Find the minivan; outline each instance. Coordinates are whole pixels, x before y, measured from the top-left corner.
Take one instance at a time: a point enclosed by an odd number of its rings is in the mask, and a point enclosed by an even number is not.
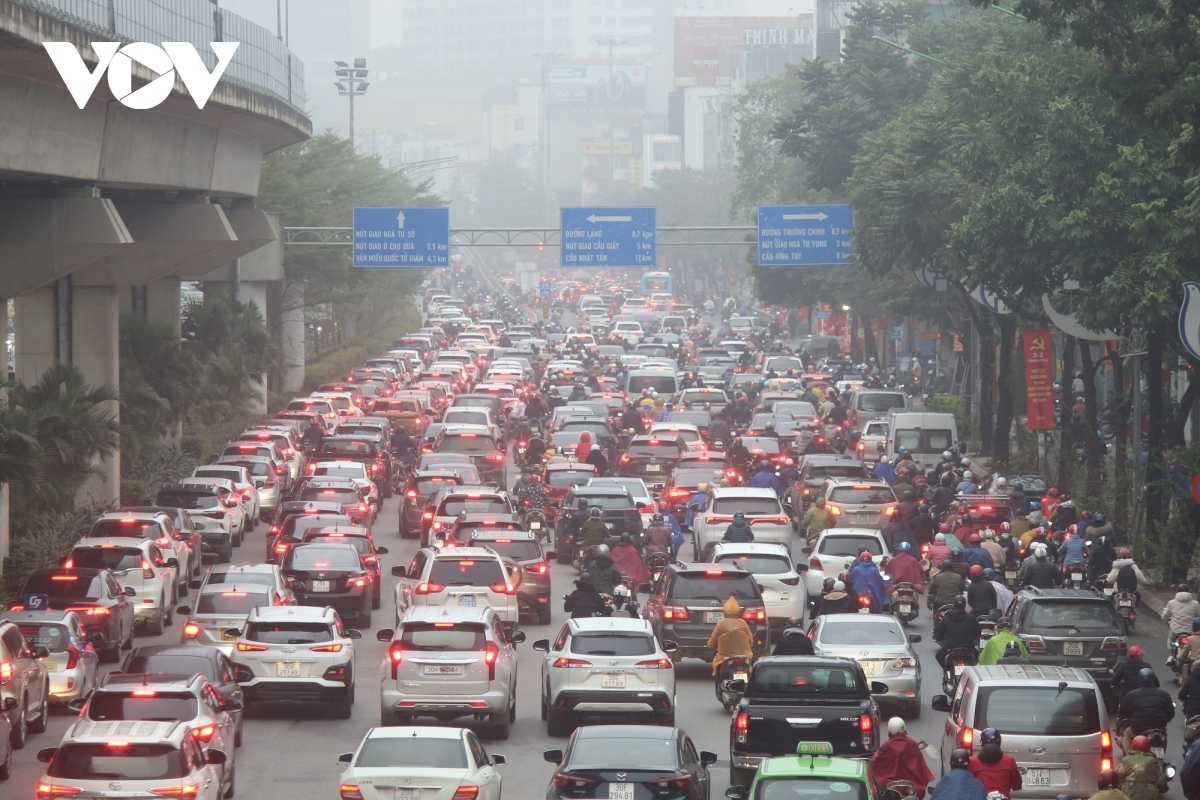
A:
[[[860,431],[864,430],[868,422],[886,419],[892,410],[903,411],[912,409],[911,401],[907,393],[900,391],[857,389],[850,394],[847,411],[849,423]]]
[[[888,416],[889,427],[885,450],[894,463],[898,455],[900,446],[904,446],[913,459],[925,468],[939,462],[943,452],[954,449],[959,440],[955,417],[952,413],[905,411],[892,411]]]
[[[949,712],[940,746],[942,774],[949,772],[951,754],[957,747],[978,754],[974,745],[983,729],[993,728],[1002,735],[1002,749],[1016,760],[1018,767],[1024,768],[1022,796],[1052,798],[1063,794],[1080,798],[1094,793],[1097,773],[1114,767],[1113,734],[1107,727],[1108,713],[1101,688],[1086,671],[1077,668],[1024,664],[1020,665],[971,666],[965,667],[952,698],[937,694],[932,701],[933,711]]]
[[[663,369],[652,369],[642,370],[636,369],[629,372],[626,389],[627,393],[632,396],[640,394],[643,389],[655,390],[660,395],[674,395],[678,390],[678,385],[676,373],[672,371]]]

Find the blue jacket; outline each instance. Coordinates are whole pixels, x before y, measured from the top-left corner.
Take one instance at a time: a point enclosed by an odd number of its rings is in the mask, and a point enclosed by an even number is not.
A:
[[[882,576],[874,563],[856,562],[850,571],[849,575],[855,594],[859,596],[867,595],[871,598],[874,609],[878,612],[882,612],[886,599],[886,592]]]
[[[957,485],[955,490],[956,494],[977,494],[981,488],[974,481],[964,480]]]
[[[932,789],[931,798],[938,800],[986,800],[987,793],[983,784],[966,769],[952,769],[943,776]]]
[[[774,473],[769,470],[760,470],[753,475],[748,485],[753,488],[768,488],[774,491],[778,496],[779,492],[779,486],[778,481]]]
[[[979,565],[982,569],[996,568],[990,553],[989,553],[978,544],[966,547],[963,552],[964,559],[970,566]]]
[[[873,476],[886,482],[893,487],[896,480],[896,472],[890,463],[881,463],[877,465],[873,471]]]
[[[688,499],[686,503],[687,510],[685,516],[685,520],[686,524],[689,528],[693,527],[693,522],[697,512],[691,510],[689,506],[696,505],[702,506],[706,501],[708,496],[706,492],[697,492]]]
[[[1200,800],[1200,742],[1195,742],[1188,750],[1184,758],[1184,762],[1180,772],[1181,787],[1187,800]]]
[[[1063,561],[1064,564],[1080,564],[1084,563],[1084,552],[1086,544],[1086,538],[1082,535],[1075,535],[1077,536],[1068,537],[1059,548],[1059,554],[1064,556]]]
[[[685,540],[682,531],[678,522],[673,514],[664,514],[664,520],[667,525],[672,531],[673,542],[677,553],[683,545]]]

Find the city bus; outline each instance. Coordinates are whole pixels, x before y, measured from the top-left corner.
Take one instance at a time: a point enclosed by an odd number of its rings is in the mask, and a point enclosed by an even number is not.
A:
[[[673,276],[668,272],[648,272],[643,275],[641,283],[641,294],[645,296],[660,293],[673,294]]]

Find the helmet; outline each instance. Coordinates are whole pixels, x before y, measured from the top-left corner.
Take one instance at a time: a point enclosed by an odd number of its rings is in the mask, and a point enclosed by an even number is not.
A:
[[[1189,586],[1185,583],[1181,583],[1176,586],[1176,592],[1189,592]]]
[[[983,568],[980,564],[975,564],[970,567],[969,572],[969,576],[973,579],[979,578],[983,576]]]
[[[541,474],[535,473],[530,476],[531,482],[536,483],[540,482],[541,478]]]
[[[899,454],[900,453],[907,453],[908,449],[906,445],[900,445],[898,449]]]
[[[795,461],[791,458],[787,458],[785,461],[786,466],[790,467],[795,465]]]
[[[1138,682],[1141,687],[1152,687],[1156,681],[1156,676],[1152,669],[1147,667],[1140,670],[1138,674]]]
[[[1000,528],[1002,534],[1011,532],[1011,524],[1006,521],[1001,523]]]
[[[1098,789],[1102,791],[1108,789],[1117,789],[1120,785],[1120,779],[1114,769],[1108,769],[1100,772],[1098,776]]]
[[[939,526],[939,532],[944,533],[949,533],[953,530],[949,523],[941,523]]]
[[[1079,533],[1077,524],[1071,524],[1066,531],[1067,536],[1075,536]]]
[[[1095,524],[1102,526],[1107,523],[1107,517],[1106,513],[1102,511],[1099,511],[1094,513],[1093,519]]]
[[[627,532],[623,532],[620,537],[620,541],[624,544],[627,543],[632,543],[632,538],[631,534]]]
[[[997,630],[1011,629],[1011,618],[1004,616],[997,619],[996,626]]]
[[[989,727],[982,731],[980,737],[980,745],[994,744],[998,745],[1001,744],[1001,734],[994,728]]]
[[[988,528],[983,530],[980,534],[983,540],[988,541],[994,540],[995,536],[995,533],[992,529]]]
[[[961,595],[959,595],[954,598],[953,605],[954,610],[964,610],[966,607],[966,599]]]
[[[1051,497],[1056,497],[1060,494],[1056,487],[1052,487],[1047,490],[1047,495]]]
[[[822,591],[825,592],[831,591],[834,587],[836,581],[832,578],[828,577],[823,580]]]
[[[996,573],[995,569],[991,568],[984,568],[983,573],[985,580],[991,580],[995,577]]]
[[[710,487],[709,483],[705,482],[700,482],[697,486],[697,492],[707,492]]]
[[[1130,660],[1139,660],[1143,658],[1144,652],[1140,646],[1135,645],[1128,648],[1127,655]]]
[[[1004,657],[1023,657],[1020,642],[1015,640],[1006,643]]]
[[[969,544],[977,544],[981,542],[983,537],[978,533],[972,533],[969,537]]]
[[[655,512],[653,515],[652,520],[656,522],[660,522],[664,520],[664,515],[660,512]]]
[[[768,421],[765,425],[765,429],[769,430],[773,430],[775,428],[775,424],[774,421]]]
[[[770,469],[770,464],[768,460],[763,460],[759,462],[758,467],[761,470],[765,470]]]
[[[967,750],[959,748],[952,752],[950,760],[950,765],[952,769],[967,769],[969,766],[970,756]]]
[[[1091,511],[1086,510],[1080,513],[1081,520],[1091,520],[1093,516]]]
[[[746,397],[743,395],[738,397],[738,403],[741,404],[745,404],[747,401]]]
[[[942,456],[943,459],[948,459],[952,458],[952,454],[951,451],[947,450],[948,451],[943,451]]]
[[[871,553],[868,551],[864,551],[859,554],[858,559],[863,562],[870,562],[872,559]]]
[[[845,589],[845,583],[841,580],[836,580],[833,585],[833,589],[836,591],[841,591]]]
[[[910,544],[906,541],[901,541],[897,547],[897,552],[902,552],[911,553],[912,548]]]
[[[905,732],[906,730],[906,725],[904,720],[899,717],[893,717],[888,720],[887,726],[889,734],[893,735]]]
[[[952,568],[950,560],[943,560],[938,567],[940,571],[948,571]]]
[[[1132,557],[1129,549],[1124,547],[1118,552],[1118,557],[1124,559],[1128,559]]]
[[[1007,480],[1003,477],[999,477],[995,482],[995,488],[1003,488],[1007,486]]]
[[[601,515],[601,509],[597,507],[593,507],[589,512],[589,515],[594,518],[599,518]]]
[[[1044,544],[1038,544],[1033,549],[1033,554],[1038,560],[1042,560],[1048,557],[1048,550]]]
[[[1139,736],[1134,736],[1131,742],[1131,750],[1135,752],[1150,752],[1150,738],[1144,735],[1137,735]]]
[[[946,539],[946,533],[940,532],[935,535],[935,544],[941,544],[945,543]]]
[[[885,454],[880,457],[880,463],[881,463],[885,464],[890,463],[890,457]]]
[[[956,549],[951,551],[951,556],[952,560],[957,561],[961,561],[964,557],[962,549]]]
[[[1195,631],[1200,630],[1200,617],[1193,618],[1192,626],[1192,630]]]
[[[610,553],[610,549],[607,545],[601,544],[596,547],[596,552],[597,556],[608,556]]]

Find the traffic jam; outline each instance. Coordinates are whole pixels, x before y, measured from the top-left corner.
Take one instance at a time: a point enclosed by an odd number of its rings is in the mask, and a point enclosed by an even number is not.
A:
[[[1101,508],[1082,508],[1039,475],[993,472],[963,451],[954,414],[928,410],[904,379],[845,357],[836,339],[788,339],[783,310],[737,305],[697,307],[673,294],[669,279],[554,281],[544,310],[458,272],[432,278],[419,299],[425,323],[351,371],[246,428],[189,477],[161,487],[152,505],[108,511],[56,566],[33,573],[0,619],[1,772],[8,798],[231,798],[234,794],[370,800],[498,800],[505,782],[511,795],[618,800],[960,798],[1154,797],[1169,792],[1180,752],[1200,731],[1200,683],[1190,677],[1200,606],[1184,584],[1163,614],[1138,614],[1144,577]],[[313,765],[291,782],[272,765],[281,748],[302,751]]]

